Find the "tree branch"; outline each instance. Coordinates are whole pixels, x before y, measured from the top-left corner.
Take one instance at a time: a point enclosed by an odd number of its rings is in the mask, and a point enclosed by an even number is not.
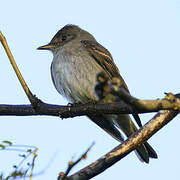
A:
[[[157,112],[160,110],[173,110],[180,111],[180,94],[176,94],[174,97],[172,94],[168,94],[166,98],[165,99],[149,100],[140,100],[131,96],[121,89],[119,91],[119,97],[120,95],[123,100],[127,99],[125,100],[130,103],[127,104],[127,103],[123,101],[111,103],[103,104],[99,103],[77,104],[65,106],[59,105],[48,104],[41,101],[38,102],[35,111],[32,106],[33,105],[9,105],[1,104],[0,107],[0,116],[4,115],[9,116],[7,115],[13,116],[11,115],[22,116],[38,115],[59,116],[65,118],[94,114],[119,114],[132,114],[136,109],[136,113],[144,113]]]
[[[162,111],[160,112],[156,115],[146,124],[140,129],[128,138],[128,139],[118,146],[111,151],[94,162],[76,173],[68,177],[65,177],[69,180],[84,180],[92,178],[97,175],[104,171],[111,166],[123,158],[136,148],[137,146],[145,141],[146,141],[154,134],[172,120],[178,113],[178,112],[166,110],[167,111]]]

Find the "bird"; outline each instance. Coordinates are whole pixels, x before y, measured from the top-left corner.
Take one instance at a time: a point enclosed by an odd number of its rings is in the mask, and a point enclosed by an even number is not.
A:
[[[121,87],[125,89],[129,93],[128,87],[120,74],[118,67],[115,64],[111,54],[108,50],[99,43],[97,41],[94,36],[85,30],[81,29],[79,26],[71,24],[67,24],[57,32],[50,42],[50,43],[39,47],[38,50],[50,50],[53,54],[53,60],[51,64],[51,75],[53,83],[57,91],[71,103],[81,103],[96,102],[100,101],[100,99],[95,91],[95,89],[97,82],[97,75],[101,72],[107,75],[108,79],[111,81],[113,77],[118,77],[121,81]],[[124,142],[124,138],[121,132],[122,132],[128,137],[138,130],[138,129],[128,114],[109,115],[105,114],[99,114],[97,115],[87,115],[91,120],[114,138],[120,142]],[[150,146],[148,142],[143,142],[145,143],[139,145],[135,150],[138,157],[142,162],[149,163],[149,158],[158,158],[157,154],[154,149]],[[142,126],[138,115],[134,113],[134,116],[137,121],[139,126]]]

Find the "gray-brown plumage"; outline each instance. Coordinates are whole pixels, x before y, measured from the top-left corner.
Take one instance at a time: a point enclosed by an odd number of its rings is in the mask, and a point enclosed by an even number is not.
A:
[[[39,47],[38,49],[47,49],[52,51],[54,57],[51,66],[51,73],[53,82],[55,87],[59,93],[65,97],[72,103],[83,103],[92,102],[92,101],[96,102],[100,99],[95,92],[97,74],[103,71],[109,78],[110,80],[114,77],[119,77],[121,80],[121,87],[125,89],[128,93],[129,92],[128,88],[126,84],[120,74],[118,69],[115,64],[111,55],[108,50],[98,43],[94,37],[91,34],[75,25],[66,25],[54,36],[50,43],[44,46]],[[127,137],[134,133],[137,129],[135,125],[131,119],[129,115],[109,115],[104,114],[96,116],[89,116],[90,119],[99,126],[116,139],[121,142],[123,141],[123,137],[120,132],[119,128],[124,132]],[[153,158],[157,158],[157,154],[149,144],[146,141],[145,143],[137,147],[136,151],[141,160],[147,163],[149,162],[149,157]],[[139,126],[142,126],[139,118],[137,114],[133,114]]]

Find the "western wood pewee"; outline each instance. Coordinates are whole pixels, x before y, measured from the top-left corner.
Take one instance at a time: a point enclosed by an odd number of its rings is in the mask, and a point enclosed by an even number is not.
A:
[[[69,102],[74,103],[79,103],[96,102],[100,99],[95,92],[95,88],[96,84],[97,74],[103,71],[109,78],[110,80],[114,77],[118,77],[121,79],[122,87],[129,92],[128,88],[120,74],[118,69],[115,64],[111,55],[108,50],[98,43],[94,37],[91,34],[75,25],[67,25],[58,31],[49,44],[40,47],[37,49],[47,50],[51,50],[53,54],[53,60],[51,66],[51,74],[54,86],[60,94],[67,98]],[[90,115],[89,118],[95,123],[103,129],[117,140],[121,142],[124,140],[120,132],[118,126],[124,132],[127,137],[134,133],[137,129],[135,125],[131,119],[129,115],[109,115],[104,114],[100,115]],[[138,157],[143,161],[147,163],[149,162],[149,157],[153,158],[157,158],[157,154],[150,145],[146,142],[143,144],[139,145],[136,150]],[[134,116],[138,122],[138,115],[134,115]]]

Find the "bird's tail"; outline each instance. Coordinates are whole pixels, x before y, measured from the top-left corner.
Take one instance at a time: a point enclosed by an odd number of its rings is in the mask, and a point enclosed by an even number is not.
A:
[[[125,134],[128,137],[134,133],[134,132],[138,130],[137,129],[135,125],[131,119],[129,115],[118,115],[116,119],[116,122],[121,129]],[[147,143],[149,142],[144,142],[146,143],[141,144],[137,147],[135,151],[139,159],[144,162],[149,163],[149,158],[156,158],[158,157],[156,152],[155,151],[150,145],[150,144]]]
[[[138,146],[135,151],[137,156],[138,156],[139,159],[143,162],[149,163],[149,158],[157,158],[157,155],[153,148],[146,142],[145,143]]]
[[[127,137],[128,137],[134,133],[137,129],[135,125],[131,119],[129,115],[106,115],[92,116],[93,115],[89,116],[90,119],[104,130],[114,138],[119,141],[121,142],[124,140],[122,135],[118,129],[117,127],[118,125]],[[149,158],[157,158],[157,155],[153,148],[146,142],[137,147],[135,151],[138,157],[142,162],[146,162],[147,163],[149,162]]]

